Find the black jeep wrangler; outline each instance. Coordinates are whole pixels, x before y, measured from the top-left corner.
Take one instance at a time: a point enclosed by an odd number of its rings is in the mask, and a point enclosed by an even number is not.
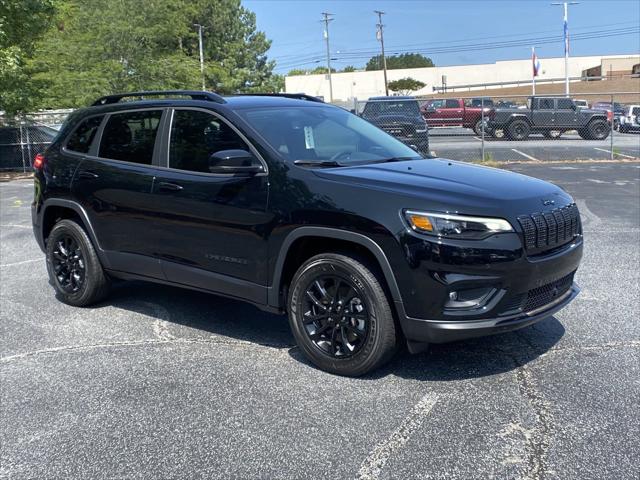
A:
[[[559,137],[563,133],[570,130],[576,130],[583,139],[603,140],[609,136],[610,128],[606,113],[602,111],[578,108],[571,98],[561,97],[529,97],[526,109],[512,108],[498,108],[489,113],[488,129],[495,137],[499,137],[501,131],[506,138],[513,140],[526,140],[531,133],[541,133],[547,138],[554,139]]]
[[[240,95],[225,97],[206,92],[175,91],[106,96],[70,116],[51,146],[35,159],[35,196],[32,209],[34,235],[45,254],[50,280],[60,300],[75,306],[87,306],[106,298],[111,279],[140,279],[243,299],[271,312],[287,312],[296,342],[312,362],[327,371],[345,375],[362,375],[390,359],[402,341],[415,353],[426,345],[514,330],[548,317],[572,301],[580,289],[572,282],[583,250],[580,216],[572,199],[564,190],[543,181],[500,170],[441,159],[424,159],[410,148],[356,115],[303,95]]]

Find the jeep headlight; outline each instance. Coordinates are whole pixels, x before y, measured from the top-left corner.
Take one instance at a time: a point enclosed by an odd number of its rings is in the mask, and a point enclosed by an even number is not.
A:
[[[424,234],[447,238],[470,239],[482,239],[496,233],[514,232],[511,225],[507,220],[499,218],[478,217],[452,214],[425,212],[421,211],[405,210],[404,215],[410,227],[415,231]]]

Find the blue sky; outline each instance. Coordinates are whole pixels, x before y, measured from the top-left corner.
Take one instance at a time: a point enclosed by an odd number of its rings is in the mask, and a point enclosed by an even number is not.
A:
[[[243,4],[257,14],[257,25],[273,43],[268,55],[278,63],[276,72],[285,73],[293,68],[312,68],[326,63],[321,12],[327,11],[336,15],[330,25],[330,35],[333,66],[339,69],[347,65],[363,66],[368,58],[380,49],[375,37],[376,17],[372,10],[381,10],[387,12],[383,19],[386,54],[420,51],[433,59],[436,65],[451,65],[492,62],[499,60],[528,58],[531,54],[532,39],[550,38],[553,43],[541,43],[535,47],[539,57],[563,56],[562,29],[562,7],[549,5],[555,0],[416,0],[412,1],[396,0],[379,1],[367,0],[243,0]],[[579,5],[569,6],[569,25],[571,41],[571,55],[628,54],[640,52],[640,0],[581,0]],[[579,35],[599,35],[623,32],[623,29],[635,29],[635,33],[618,36],[578,39]],[[522,44],[505,48],[487,48],[497,43],[518,41]]]

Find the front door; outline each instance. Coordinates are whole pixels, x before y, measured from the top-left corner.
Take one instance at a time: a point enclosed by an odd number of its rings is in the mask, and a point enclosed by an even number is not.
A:
[[[555,119],[555,125],[561,127],[572,127],[570,128],[577,127],[578,113],[571,98],[562,98],[557,100],[557,106],[554,117]]]
[[[156,176],[153,188],[156,222],[152,228],[157,252],[168,280],[263,302],[260,291],[253,286],[266,286],[267,246],[265,236],[271,216],[266,213],[268,186],[267,167],[237,129],[219,115],[208,110],[194,109],[175,109],[167,126],[168,134],[167,168]],[[263,163],[265,172],[251,175],[210,173],[211,154],[227,150],[244,150],[253,154],[255,162]]]

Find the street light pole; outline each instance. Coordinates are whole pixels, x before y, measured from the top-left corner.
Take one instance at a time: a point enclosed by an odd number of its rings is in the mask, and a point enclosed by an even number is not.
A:
[[[204,65],[203,42],[203,29],[204,27],[200,24],[194,24],[194,26],[198,27],[199,33],[199,46],[200,66],[202,82],[202,90],[205,91],[205,84]]]
[[[384,81],[385,91],[385,95],[389,96],[388,84],[387,77],[387,67],[384,46],[384,42],[383,29],[384,25],[382,23],[382,15],[385,13],[377,10],[373,12],[378,15],[378,22],[377,26],[379,34],[381,45],[381,53],[383,62]]]
[[[329,22],[334,19],[330,18],[333,14],[323,12],[322,14],[324,18],[323,19],[325,26],[324,34],[326,45],[326,57],[328,74],[329,88],[329,102],[333,101],[332,81],[331,72],[331,59],[330,55],[329,32]]]
[[[569,89],[569,44],[568,21],[568,5],[575,5],[580,3],[578,2],[573,1],[569,2],[565,2],[553,3],[550,5],[559,5],[563,6],[564,15],[563,17],[563,21],[565,60],[565,94],[568,98],[570,94]]]

